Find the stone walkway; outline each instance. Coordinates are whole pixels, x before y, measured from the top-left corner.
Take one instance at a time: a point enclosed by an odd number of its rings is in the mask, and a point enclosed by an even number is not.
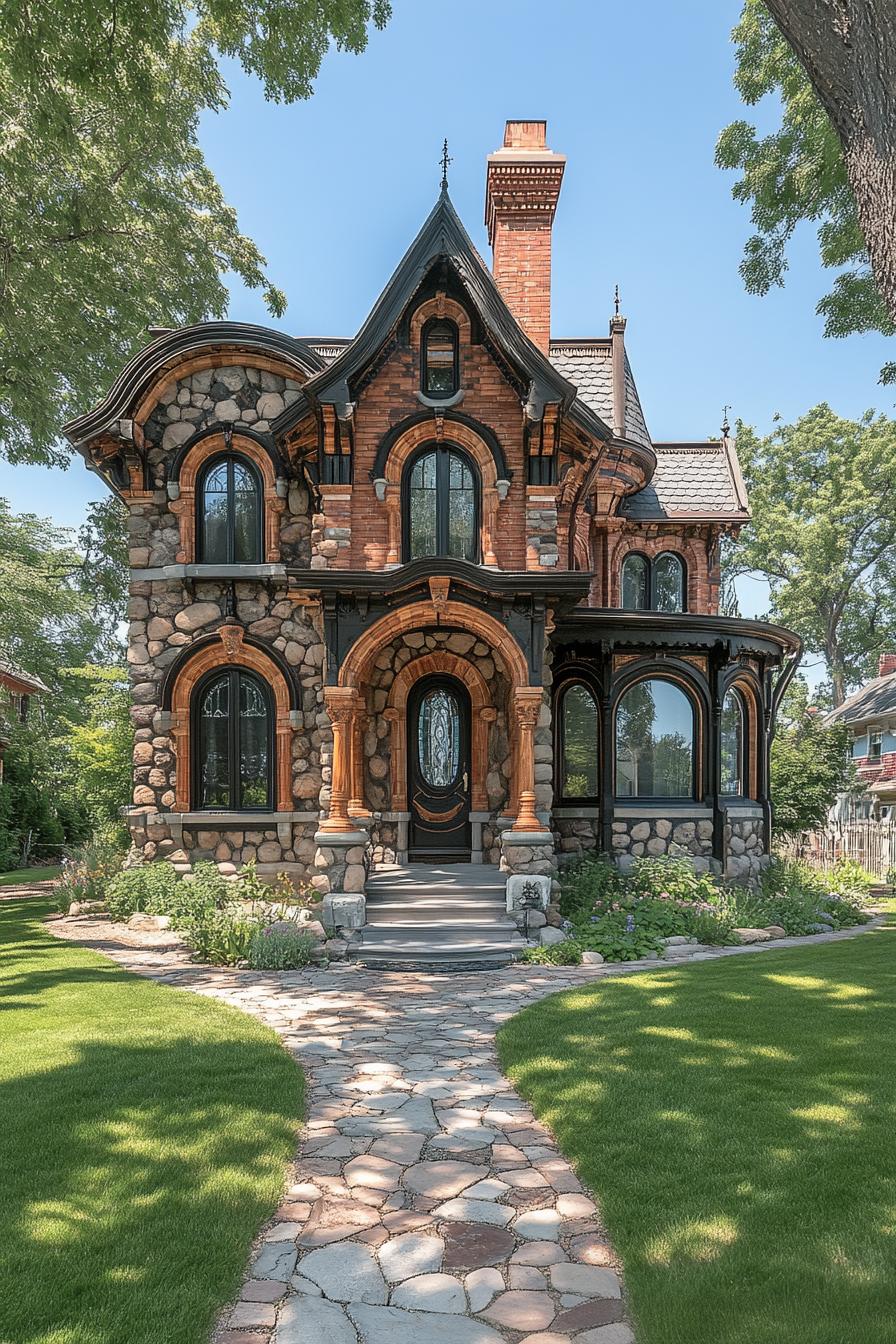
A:
[[[68,919],[49,926],[60,936],[91,944],[134,972],[232,1004],[275,1029],[308,1076],[308,1116],[299,1158],[284,1200],[256,1246],[238,1301],[220,1321],[217,1344],[631,1344],[620,1275],[593,1199],[498,1068],[494,1047],[495,1028],[527,1004],[553,992],[626,971],[619,967],[547,968],[526,966],[460,975],[368,972],[348,965],[325,971],[274,974],[210,969],[190,964],[182,952],[139,949],[116,940],[108,924]],[[703,960],[852,936],[849,932],[703,954]]]

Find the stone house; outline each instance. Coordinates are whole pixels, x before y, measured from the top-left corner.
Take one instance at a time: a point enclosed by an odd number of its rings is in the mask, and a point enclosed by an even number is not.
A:
[[[719,615],[719,542],[750,516],[733,440],[658,444],[649,434],[625,344],[626,318],[615,312],[606,336],[555,339],[550,332],[551,232],[566,161],[546,145],[545,122],[507,122],[503,146],[487,160],[485,215],[494,261],[490,272],[476,251],[444,189],[356,337],[324,341],[229,321],[160,332],[126,367],[101,404],[65,427],[71,443],[130,508],[130,660],[135,735],[133,800],[128,815],[136,854],[188,864],[211,857],[227,872],[252,859],[262,874],[287,871],[325,891],[331,923],[364,921],[364,887],[434,877],[419,865],[465,865],[490,894],[506,873],[549,882],[558,861],[595,850],[619,856],[685,854],[700,868],[754,875],[769,846],[768,756],[775,709],[799,656],[799,641],[784,628]],[[463,867],[448,885],[464,888]]]

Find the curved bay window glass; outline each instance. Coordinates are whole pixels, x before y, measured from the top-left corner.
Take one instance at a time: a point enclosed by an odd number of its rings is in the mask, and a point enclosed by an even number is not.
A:
[[[652,605],[654,610],[669,612],[682,612],[685,607],[685,572],[683,562],[677,554],[667,552],[659,555],[653,562],[653,596]]]
[[[215,673],[201,685],[196,695],[194,715],[195,765],[195,806],[200,809],[270,810],[272,806],[273,757],[271,703],[269,690],[257,676],[242,669],[230,668]]]
[[[238,563],[261,563],[262,494],[260,481],[254,467],[244,458],[234,455],[212,459],[203,473],[198,493],[199,511],[199,559],[205,563],[233,564]]]
[[[428,556],[445,556],[472,561],[478,559],[478,498],[477,483],[472,466],[462,453],[442,445],[425,451],[412,462],[409,471],[407,494],[407,560]]]
[[[622,607],[627,610],[644,610],[649,608],[649,566],[646,557],[637,553],[631,553],[625,557],[622,568]]]
[[[598,794],[598,710],[593,696],[586,686],[575,682],[563,692],[560,717],[561,739],[560,796],[564,799],[596,798]]]
[[[694,790],[695,724],[693,706],[687,694],[666,680],[652,679],[636,683],[623,696],[617,708],[615,733],[616,793],[618,797],[647,798],[692,798]]]
[[[732,690],[727,693],[723,702],[720,726],[720,742],[721,760],[720,793],[728,795],[745,795],[744,768],[744,709],[740,693]]]
[[[421,380],[423,394],[434,399],[445,399],[454,396],[459,387],[459,359],[457,327],[451,322],[436,317],[424,325],[421,337]]]
[[[426,783],[433,788],[451,787],[457,777],[460,758],[461,722],[460,710],[456,696],[447,687],[437,687],[427,693],[421,702],[418,717],[418,756],[420,771]]]

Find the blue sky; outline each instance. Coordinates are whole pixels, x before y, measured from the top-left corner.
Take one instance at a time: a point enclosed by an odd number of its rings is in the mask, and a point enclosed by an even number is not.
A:
[[[894,351],[876,335],[825,341],[814,306],[831,281],[818,265],[814,231],[806,226],[794,243],[787,286],[762,299],[745,295],[737,268],[750,227],[748,210],[730,199],[731,176],[714,168],[713,149],[720,128],[745,112],[733,89],[730,32],[741,8],[737,0],[645,0],[619,7],[587,0],[451,0],[393,0],[393,20],[360,57],[334,52],[326,59],[312,100],[289,107],[265,102],[260,86],[229,65],[231,104],[226,113],[202,121],[202,146],[242,224],[268,257],[270,277],[287,292],[289,307],[280,325],[298,335],[353,335],[437,197],[442,138],[449,137],[451,196],[478,248],[488,257],[483,220],[484,157],[500,145],[507,117],[547,118],[549,145],[569,156],[554,232],[553,331],[556,336],[605,334],[616,282],[628,320],[627,342],[651,432],[657,439],[717,434],[723,404],[765,432],[776,412],[791,420],[822,399],[848,417],[872,407],[893,414],[893,392],[877,386],[878,370]],[[0,490],[17,510],[34,510],[75,526],[99,486],[77,463],[68,473],[0,464]],[[258,295],[232,287],[231,315],[248,321],[269,322]]]

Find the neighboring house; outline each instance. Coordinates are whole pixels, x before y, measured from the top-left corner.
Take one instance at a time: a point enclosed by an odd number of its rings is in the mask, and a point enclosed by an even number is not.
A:
[[[24,723],[28,715],[31,698],[36,694],[46,693],[48,689],[41,679],[26,672],[5,658],[0,657],[0,783],[3,777],[3,758],[9,742],[9,727],[16,722]]]
[[[845,699],[841,705],[826,715],[825,723],[829,725],[844,724],[848,726],[852,739],[852,758],[863,790],[855,794],[841,796],[836,806],[835,819],[840,820],[859,820],[871,818],[891,819],[894,815],[891,809],[896,805],[896,653],[885,653],[880,656],[877,677]]]
[[[252,859],[263,874],[285,869],[329,893],[362,893],[372,864],[449,861],[498,865],[510,873],[550,874],[558,857],[596,850],[618,855],[688,853],[699,866],[749,876],[769,847],[768,755],[775,708],[799,657],[799,640],[780,626],[718,615],[720,539],[748,521],[748,508],[733,441],[652,442],[625,347],[626,318],[612,315],[607,336],[555,339],[550,334],[551,229],[566,159],[546,147],[544,122],[508,122],[503,147],[488,159],[485,205],[493,272],[477,253],[444,190],[355,339],[292,338],[279,331],[228,321],[162,332],[132,360],[99,406],[65,427],[71,443],[130,508],[130,649],[135,737],[131,834],[141,855],[186,864],[211,857],[227,872]]]

